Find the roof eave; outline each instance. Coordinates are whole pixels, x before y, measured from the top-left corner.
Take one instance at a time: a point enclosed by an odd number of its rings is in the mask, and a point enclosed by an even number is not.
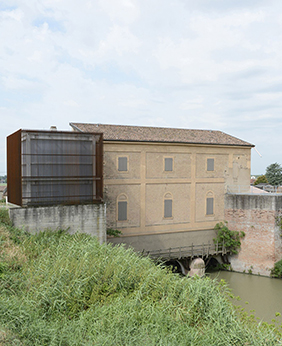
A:
[[[240,144],[214,143],[194,142],[190,142],[170,141],[161,141],[147,140],[143,140],[117,139],[105,139],[104,137],[103,141],[112,142],[117,142],[144,143],[158,143],[167,144],[165,143],[172,144],[181,144],[200,145],[205,145],[224,146],[243,147],[247,147],[252,148],[256,146],[252,144]]]

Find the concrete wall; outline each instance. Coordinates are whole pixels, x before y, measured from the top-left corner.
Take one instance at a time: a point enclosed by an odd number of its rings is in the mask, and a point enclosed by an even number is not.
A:
[[[254,273],[268,276],[275,263],[282,258],[282,251],[281,230],[277,225],[276,219],[281,216],[282,210],[282,195],[269,194],[265,195],[243,195],[227,194],[225,197],[225,220],[228,221],[228,225],[231,230],[244,231],[246,235],[242,242],[241,249],[238,255],[231,257],[231,263],[233,270],[241,272],[250,270]]]
[[[73,234],[77,232],[87,233],[98,238],[100,243],[106,242],[106,206],[103,204],[89,204],[87,205],[75,205],[65,206],[61,205],[57,206],[18,208],[10,208],[9,210],[10,218],[14,226],[18,228],[24,228],[27,232],[36,233],[48,229],[56,230],[57,229],[68,229],[69,234]]]
[[[153,251],[157,250],[188,246],[194,244],[210,243],[213,244],[213,239],[216,235],[214,230],[212,229],[210,230],[196,231],[180,232],[161,234],[155,234],[139,236],[115,238],[109,237],[107,241],[112,243],[117,244],[121,242],[129,246],[133,247],[136,251],[140,251],[144,250],[149,251]]]

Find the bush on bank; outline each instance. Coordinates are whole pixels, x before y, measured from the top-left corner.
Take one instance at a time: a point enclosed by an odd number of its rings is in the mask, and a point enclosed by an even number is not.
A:
[[[168,270],[156,265],[148,258],[141,258],[131,250],[121,246],[99,245],[95,238],[83,234],[69,235],[62,231],[40,233],[36,235],[31,235],[11,227],[7,218],[0,214],[0,240],[1,244],[0,259],[0,344],[11,345],[144,345],[200,345],[280,345],[279,337],[270,326],[258,324],[246,317],[239,316],[228,299],[229,291],[224,283],[218,284],[210,279],[191,279],[179,277]]]

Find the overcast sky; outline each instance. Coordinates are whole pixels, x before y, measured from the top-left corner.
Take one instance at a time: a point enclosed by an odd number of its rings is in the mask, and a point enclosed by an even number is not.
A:
[[[255,144],[262,158],[252,148],[252,174],[264,173],[267,166],[274,162],[282,163],[282,133],[282,0],[88,0],[0,0],[0,138],[0,175],[6,173],[6,137],[19,129],[48,129],[55,124],[59,130],[70,130],[69,122],[102,123],[220,130]]]

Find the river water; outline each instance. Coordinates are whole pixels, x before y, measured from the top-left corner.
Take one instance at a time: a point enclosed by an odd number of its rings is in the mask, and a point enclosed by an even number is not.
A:
[[[240,305],[246,309],[246,311],[255,310],[255,317],[257,317],[261,320],[271,323],[271,319],[276,319],[278,324],[282,324],[282,316],[276,318],[275,313],[278,312],[282,313],[282,279],[272,279],[267,277],[224,271],[206,274],[218,280],[224,279],[228,285],[232,289],[232,293],[236,296],[238,296],[242,299],[240,301],[232,300],[235,305]]]

